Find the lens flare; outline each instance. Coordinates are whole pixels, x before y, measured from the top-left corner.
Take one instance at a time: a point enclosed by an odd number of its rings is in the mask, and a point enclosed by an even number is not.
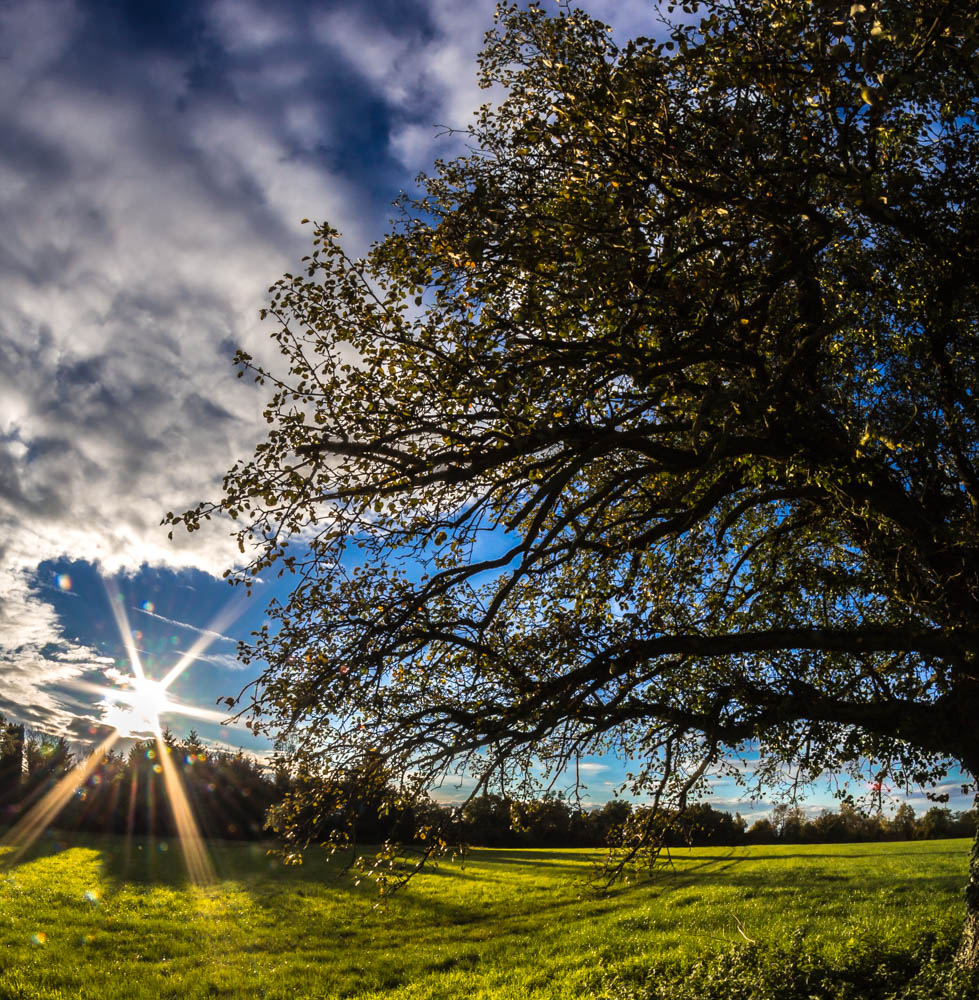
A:
[[[113,582],[105,581],[111,609],[127,654],[132,677],[125,677],[110,668],[106,674],[118,683],[115,689],[78,681],[77,687],[102,695],[102,721],[114,729],[86,759],[58,781],[52,789],[22,817],[0,842],[0,846],[14,849],[1,860],[5,866],[16,864],[74,795],[88,781],[113,745],[124,736],[153,735],[156,749],[146,752],[149,759],[158,758],[152,769],[162,776],[186,868],[192,882],[201,886],[214,880],[214,872],[181,779],[162,734],[159,715],[173,711],[205,719],[223,720],[224,714],[174,702],[168,696],[167,689],[209,646],[241,611],[242,601],[237,601],[218,616],[160,682],[146,676],[135,642],[142,634],[132,630],[125,612],[122,596]],[[136,787],[134,774],[131,786],[127,830],[133,830]],[[55,578],[61,590],[71,590],[71,580],[66,573]],[[142,610],[153,612],[153,602],[143,601]],[[41,933],[35,935],[36,943],[43,944],[47,937]]]
[[[17,822],[0,842],[0,846],[14,848],[13,853],[3,859],[7,865],[17,863],[77,791],[89,778],[106,754],[120,737],[120,733],[116,731],[107,736],[90,755],[67,774],[23,817]]]

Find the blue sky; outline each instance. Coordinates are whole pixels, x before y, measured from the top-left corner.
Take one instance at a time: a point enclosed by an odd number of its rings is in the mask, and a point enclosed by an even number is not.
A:
[[[0,8],[0,454],[0,713],[46,731],[89,740],[102,717],[96,699],[85,689],[126,656],[101,578],[115,579],[149,673],[160,676],[234,595],[220,577],[239,553],[221,529],[168,541],[161,515],[219,494],[220,477],[236,458],[249,454],[263,431],[261,391],[235,378],[230,359],[238,346],[262,359],[273,351],[257,317],[269,284],[307,252],[310,235],[301,218],[331,221],[356,253],[384,232],[393,200],[436,155],[451,155],[459,138],[437,138],[441,127],[463,128],[486,94],[477,88],[475,56],[492,21],[493,0],[316,0],[266,5],[245,0],[198,0],[160,4],[72,0],[6,0]],[[184,700],[208,706],[252,679],[234,660],[234,640],[258,625],[274,587],[267,584],[173,689]],[[591,9],[626,36],[654,27],[648,4],[596,2]],[[176,717],[167,720],[179,734],[193,725],[211,738],[261,749],[244,731]]]
[[[238,553],[223,531],[168,542],[161,515],[218,494],[222,471],[253,448],[262,431],[260,392],[234,378],[230,357],[238,345],[261,357],[271,353],[257,318],[269,284],[305,254],[310,236],[300,218],[330,219],[356,252],[383,233],[393,198],[438,151],[437,124],[464,125],[482,95],[475,86],[474,57],[493,13],[490,3],[279,3],[272,7],[235,0],[163,4],[12,0],[0,6],[0,298],[0,712],[49,731],[85,739],[100,714],[75,688],[124,654],[99,574],[117,578],[151,673],[180,651],[234,594],[219,578]],[[182,696],[209,705],[251,679],[233,661],[234,642],[219,638],[177,684]],[[231,640],[261,623],[265,593],[227,631]],[[170,622],[145,614],[146,601]]]
[[[148,673],[160,677],[236,595],[219,577],[239,553],[223,530],[168,540],[161,515],[218,495],[221,475],[236,458],[249,454],[263,431],[261,391],[235,378],[230,362],[236,346],[261,359],[273,351],[257,317],[269,284],[305,254],[310,236],[300,219],[329,220],[356,253],[384,232],[394,199],[435,156],[451,155],[459,137],[436,138],[441,126],[463,128],[486,95],[476,87],[475,56],[492,19],[494,0],[281,0],[273,6],[245,0],[169,0],[164,4],[59,0],[6,0],[0,7],[0,487],[0,714],[81,741],[97,734],[102,714],[86,683],[100,683],[126,656],[101,578],[114,578]],[[173,687],[180,700],[212,709],[218,697],[235,694],[254,676],[234,660],[235,640],[262,623],[264,605],[280,584],[266,583]],[[655,11],[645,0],[592,0],[585,8],[611,24],[617,38],[656,33]],[[166,719],[180,735],[193,726],[212,742],[267,750],[243,729],[175,715]],[[601,801],[623,770],[614,761],[589,761],[592,796]]]

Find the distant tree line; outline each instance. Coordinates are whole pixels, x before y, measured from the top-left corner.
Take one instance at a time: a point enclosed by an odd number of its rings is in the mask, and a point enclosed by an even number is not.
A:
[[[264,830],[265,816],[270,806],[281,798],[287,789],[259,762],[245,754],[208,748],[193,731],[182,741],[167,731],[164,735],[165,750],[179,777],[203,836],[232,839],[255,839],[268,835]],[[70,798],[54,822],[63,829],[172,837],[176,830],[159,749],[154,739],[134,743],[127,752],[108,751]],[[10,725],[0,715],[0,824],[11,826],[30,809],[78,763],[77,755],[64,738],[54,738]]]
[[[902,803],[891,817],[879,812],[866,813],[845,802],[838,812],[826,810],[811,818],[802,809],[784,804],[776,805],[770,817],[756,821],[749,827],[744,816],[717,809],[705,801],[659,818],[663,840],[670,846],[824,843],[973,837],[979,815],[976,810],[954,812],[937,804],[918,817],[910,804]],[[460,821],[465,840],[487,846],[605,846],[643,818],[644,806],[614,798],[598,808],[584,809],[558,795],[519,805],[507,802],[499,796],[487,795],[474,800],[463,807]]]
[[[910,804],[902,802],[891,817],[877,811],[865,812],[844,801],[838,812],[824,810],[815,817],[807,816],[800,808],[785,804],[776,805],[770,817],[755,822],[745,833],[745,843],[831,843],[891,840],[919,840],[973,837],[979,818],[979,810],[953,811],[943,805],[934,805],[918,817]]]
[[[482,794],[460,807],[425,798],[410,805],[401,800],[381,770],[350,774],[342,789],[319,786],[315,795],[310,794],[313,779],[262,763],[242,753],[210,748],[192,731],[185,740],[164,733],[165,750],[179,777],[204,837],[253,840],[299,828],[314,833],[313,842],[324,841],[341,826],[362,843],[409,839],[418,829],[440,829],[455,841],[490,847],[605,847],[644,818],[644,807],[616,798],[591,809],[562,794],[549,794],[529,802],[518,802],[496,794]],[[796,806],[776,804],[770,816],[749,825],[745,818],[702,802],[657,818],[664,841],[671,846],[824,843],[969,837],[977,826],[977,810],[955,812],[936,804],[918,817],[909,803],[902,803],[892,816],[864,812],[848,802],[812,817]],[[108,752],[72,796],[55,822],[61,828],[140,835],[175,836],[175,825],[156,741],[137,741],[127,752]],[[78,762],[68,742],[9,724],[0,715],[0,825],[11,826]],[[338,806],[354,802],[353,812]]]

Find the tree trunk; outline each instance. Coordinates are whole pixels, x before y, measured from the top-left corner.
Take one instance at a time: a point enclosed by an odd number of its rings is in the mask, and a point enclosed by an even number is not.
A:
[[[966,904],[966,914],[963,932],[956,959],[960,965],[970,968],[979,968],[979,829],[976,835],[970,855],[969,880],[965,890]]]

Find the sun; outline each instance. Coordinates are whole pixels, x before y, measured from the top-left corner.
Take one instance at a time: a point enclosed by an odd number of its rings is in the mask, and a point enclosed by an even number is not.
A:
[[[160,722],[161,714],[174,713],[215,721],[224,720],[224,713],[183,704],[170,698],[167,692],[176,679],[203,654],[209,644],[240,613],[240,602],[230,605],[219,615],[160,681],[146,676],[117,588],[106,581],[111,607],[129,658],[130,676],[110,667],[103,672],[116,686],[111,688],[79,679],[73,686],[101,697],[99,721],[110,728],[110,732],[92,752],[65,775],[34,804],[0,840],[0,846],[13,848],[4,859],[5,866],[19,863],[29,848],[72,799],[119,740],[128,737],[150,737],[155,745],[158,764],[156,770],[161,773],[188,873],[193,883],[203,885],[213,882],[214,872],[177,768],[172,759]]]
[[[155,735],[160,729],[159,716],[175,706],[170,702],[165,684],[142,676],[136,675],[127,679],[127,686],[107,697],[103,703],[103,720],[117,730],[121,736]]]
[[[147,718],[157,718],[168,706],[168,698],[166,688],[159,682],[146,678],[137,678],[133,684],[133,711]]]

